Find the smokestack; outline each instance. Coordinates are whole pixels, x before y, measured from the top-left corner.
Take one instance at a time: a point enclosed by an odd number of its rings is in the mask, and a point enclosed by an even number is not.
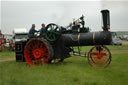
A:
[[[103,21],[103,29],[104,31],[108,31],[110,28],[110,21],[109,10],[101,10]]]

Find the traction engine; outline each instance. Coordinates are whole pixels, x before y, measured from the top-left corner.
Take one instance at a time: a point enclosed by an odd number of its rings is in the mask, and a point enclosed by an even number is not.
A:
[[[31,38],[26,41],[23,42],[23,44],[16,44],[16,51],[17,51],[21,48],[22,49],[22,57],[26,59],[22,61],[27,61],[27,63],[31,66],[39,65],[40,64],[47,63],[51,64],[53,63],[65,61],[63,60],[71,56],[86,56],[88,57],[88,61],[91,66],[101,66],[106,67],[110,64],[111,60],[111,54],[108,48],[105,46],[103,45],[110,45],[112,40],[111,32],[109,31],[110,27],[109,10],[102,10],[101,13],[102,13],[103,23],[103,31],[99,32],[89,32],[88,28],[83,26],[82,27],[80,26],[81,22],[76,24],[74,21],[73,25],[70,25],[71,30],[68,30],[67,27],[65,28],[61,26],[59,26],[53,23],[47,25],[46,27],[44,37],[40,36],[37,38]],[[81,53],[80,50],[80,46],[95,46],[91,48],[91,50],[87,53]],[[77,53],[75,48],[79,49]],[[18,47],[20,47],[20,48],[17,48]],[[17,56],[20,54],[16,55]]]

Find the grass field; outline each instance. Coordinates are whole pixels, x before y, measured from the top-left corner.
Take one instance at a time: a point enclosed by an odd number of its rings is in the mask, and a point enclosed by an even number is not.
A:
[[[76,56],[70,57],[72,58],[65,59],[64,62],[57,64],[50,65],[46,64],[34,67],[30,67],[26,62],[16,62],[15,60],[1,61],[0,64],[0,85],[128,85],[128,45],[126,41],[125,41],[123,46],[106,46],[111,50],[112,54],[112,61],[108,68],[95,68],[91,67],[88,63],[87,58]],[[7,49],[4,49],[3,52],[0,52],[0,60],[13,59],[15,58],[15,53],[13,52],[8,52]],[[84,51],[88,51],[91,47],[89,46],[81,48]]]

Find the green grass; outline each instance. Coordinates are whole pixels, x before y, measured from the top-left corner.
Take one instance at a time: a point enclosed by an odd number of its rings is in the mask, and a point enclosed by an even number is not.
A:
[[[8,48],[3,48],[2,52],[0,52],[0,58],[6,58],[15,57],[15,52],[13,51],[9,51]]]
[[[64,60],[64,62],[57,64],[50,65],[46,64],[34,67],[30,67],[26,62],[20,62],[12,61],[0,62],[0,85],[127,85],[128,83],[127,78],[128,80],[128,52],[124,52],[126,53],[114,54],[112,54],[112,61],[108,68],[95,68],[91,67],[88,63],[87,58],[75,56],[74,58],[74,56]],[[128,46],[107,46],[110,50],[114,51],[123,50],[128,50]],[[15,53],[14,52],[10,52],[6,51],[5,53],[0,54],[0,58],[2,54],[2,56],[6,56],[6,57],[11,53],[11,56],[9,57],[15,57]],[[83,47],[82,50],[89,51],[89,48],[90,50],[91,46],[86,46],[88,47]]]

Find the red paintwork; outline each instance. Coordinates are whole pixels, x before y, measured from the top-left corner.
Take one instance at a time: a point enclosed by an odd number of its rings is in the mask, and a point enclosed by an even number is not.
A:
[[[91,55],[92,57],[92,55],[96,55],[98,59],[102,59],[105,54],[106,56],[106,53],[100,52],[92,52]]]
[[[3,43],[2,39],[3,40],[3,36],[0,30],[0,35],[2,38],[0,38],[0,51],[2,51],[2,41]]]
[[[28,64],[32,66],[35,66],[36,64],[47,63],[50,56],[49,53],[47,45],[41,40],[39,39],[33,39],[31,40],[26,44],[24,52],[24,56]]]

